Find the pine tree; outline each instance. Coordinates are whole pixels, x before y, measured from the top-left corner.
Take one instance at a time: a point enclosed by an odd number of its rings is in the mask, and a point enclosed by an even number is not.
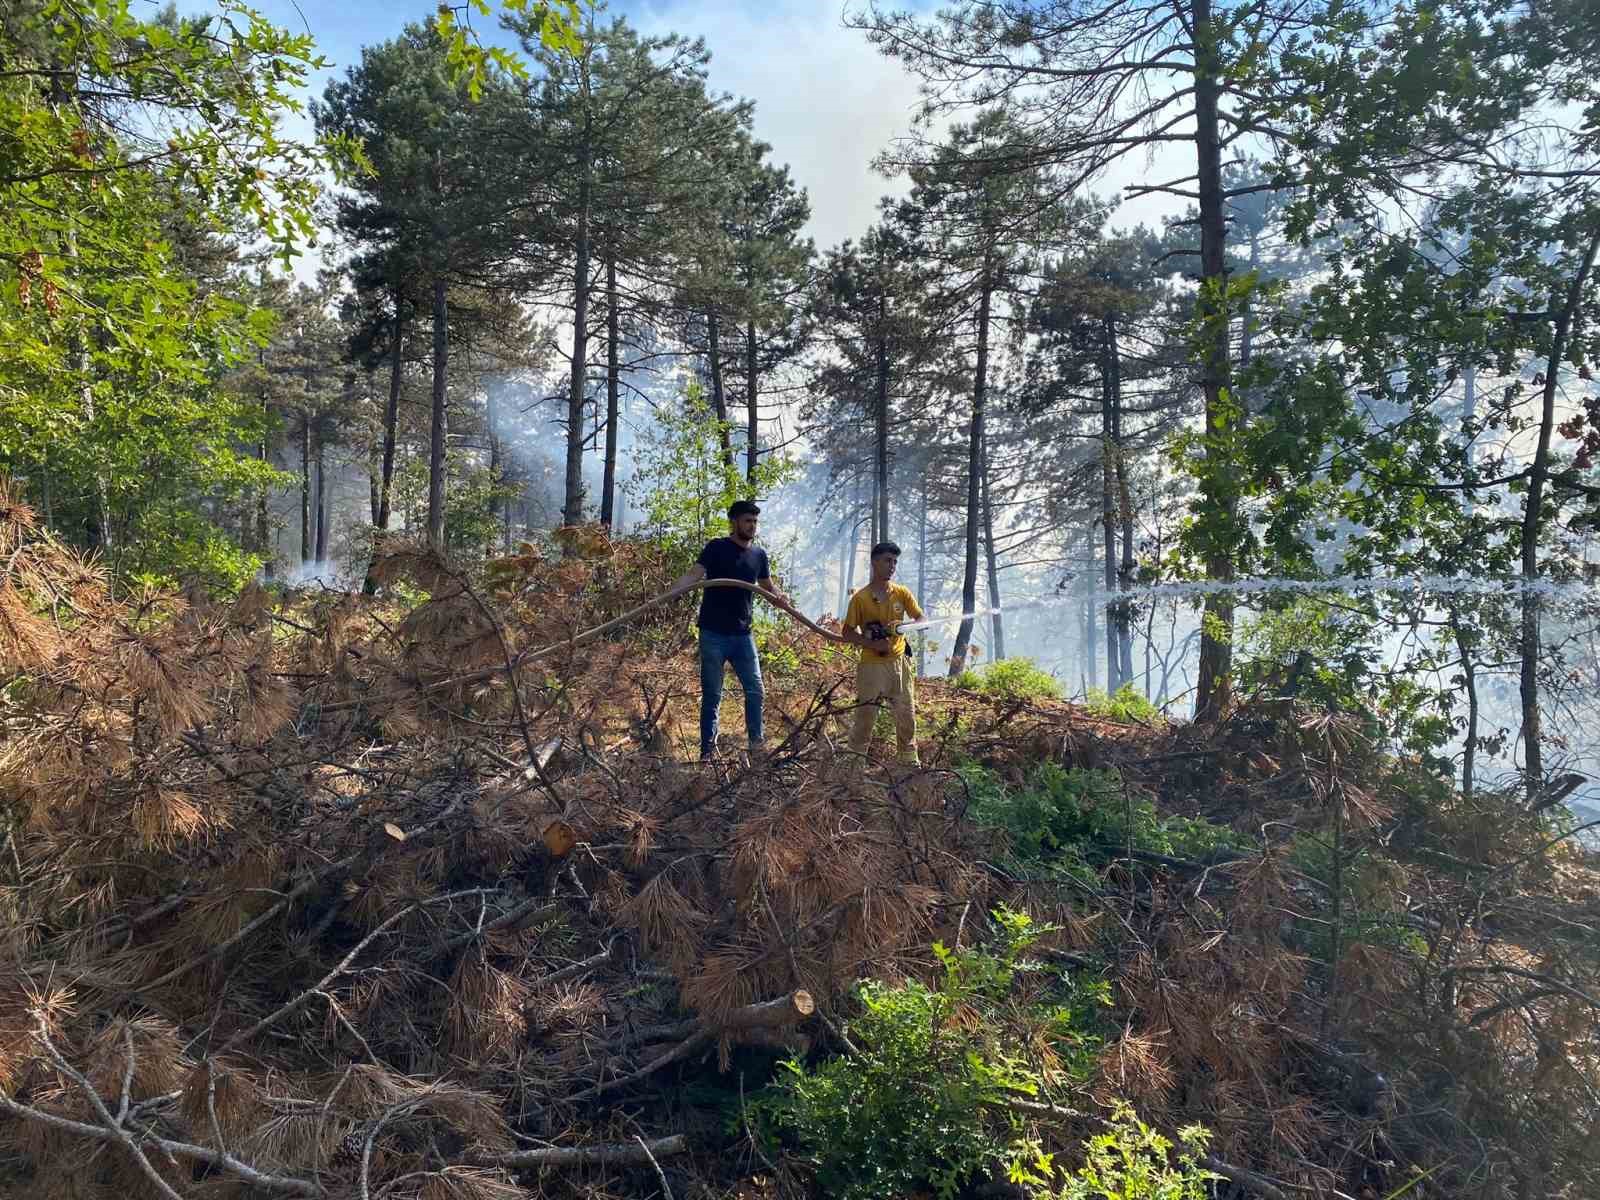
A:
[[[584,517],[583,458],[595,314],[604,321],[607,341],[620,352],[607,351],[607,495],[602,497],[601,516],[608,516],[615,476],[617,414],[612,409],[618,392],[624,307],[631,291],[635,309],[646,314],[670,285],[674,264],[692,256],[692,242],[712,225],[728,146],[748,121],[748,107],[706,92],[703,73],[709,57],[702,43],[674,37],[645,38],[619,20],[601,28],[590,18],[576,50],[548,51],[537,44],[537,33],[511,20],[544,72],[530,90],[515,142],[538,207],[537,224],[524,248],[534,274],[562,278],[561,288],[548,299],[571,312],[572,345],[565,399],[566,443],[562,522],[577,525]],[[648,304],[643,296],[654,287],[658,293]]]
[[[945,142],[925,149],[909,168],[914,189],[902,210],[902,220],[941,275],[935,285],[945,333],[960,330],[956,345],[970,380],[966,483],[966,552],[962,598],[964,613],[975,612],[980,547],[993,546],[992,519],[985,520],[984,494],[986,430],[995,324],[1008,316],[1007,296],[1027,279],[1032,254],[1061,235],[1068,221],[1059,182],[1048,171],[1024,165],[1030,144],[1027,135],[1000,110],[981,113],[972,126],[954,126]],[[969,616],[961,623],[951,657],[952,676],[963,670],[975,619]],[[992,607],[999,607],[998,585],[991,571]],[[998,641],[1003,635],[1003,623],[994,621]]]
[[[432,545],[444,546],[448,370],[450,339],[449,291],[452,284],[518,289],[525,181],[504,152],[519,110],[516,91],[497,74],[480,83],[476,99],[450,61],[448,41],[436,23],[410,27],[396,40],[363,50],[362,63],[326,89],[323,101],[312,107],[320,132],[361,139],[372,173],[357,176],[355,191],[340,198],[339,222],[347,237],[359,247],[382,248],[381,263],[398,307],[402,279],[413,280],[431,316],[432,350],[427,531]]]

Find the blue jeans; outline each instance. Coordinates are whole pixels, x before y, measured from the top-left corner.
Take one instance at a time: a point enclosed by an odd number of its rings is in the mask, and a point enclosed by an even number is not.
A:
[[[702,696],[700,719],[701,752],[703,757],[714,751],[718,730],[718,717],[724,682],[725,664],[732,664],[743,691],[747,731],[751,746],[760,744],[763,737],[762,713],[764,694],[759,662],[753,634],[726,634],[702,628],[699,635]]]

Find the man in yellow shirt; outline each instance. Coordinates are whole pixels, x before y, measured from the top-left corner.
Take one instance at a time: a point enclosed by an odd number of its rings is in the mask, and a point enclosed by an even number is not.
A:
[[[895,724],[899,761],[916,765],[914,672],[905,637],[894,629],[908,618],[920,620],[924,615],[910,589],[892,582],[901,549],[891,541],[876,544],[870,552],[871,574],[869,583],[851,597],[843,623],[843,637],[862,650],[857,669],[857,700],[850,743],[851,750],[864,754],[869,746],[877,710],[886,702],[890,705]]]

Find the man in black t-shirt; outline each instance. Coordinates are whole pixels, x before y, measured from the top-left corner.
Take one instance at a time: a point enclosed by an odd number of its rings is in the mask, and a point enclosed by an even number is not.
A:
[[[716,747],[719,711],[726,665],[732,665],[743,689],[748,740],[753,751],[761,747],[763,736],[762,709],[764,695],[759,661],[752,631],[753,593],[738,587],[703,588],[698,617],[702,695],[700,721],[701,759],[710,759]],[[670,589],[674,594],[704,579],[738,579],[759,587],[777,606],[790,607],[790,601],[774,586],[766,551],[754,545],[761,510],[752,501],[740,500],[729,507],[730,536],[708,542],[694,565]]]

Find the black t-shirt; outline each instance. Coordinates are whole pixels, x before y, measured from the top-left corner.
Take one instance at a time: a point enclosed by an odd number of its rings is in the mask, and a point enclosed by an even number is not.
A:
[[[730,537],[721,537],[708,542],[696,562],[705,568],[708,579],[738,579],[753,584],[770,577],[769,562],[765,550],[756,546],[742,547]],[[737,588],[707,588],[702,591],[698,622],[700,628],[723,634],[750,633],[753,616],[753,593]]]

